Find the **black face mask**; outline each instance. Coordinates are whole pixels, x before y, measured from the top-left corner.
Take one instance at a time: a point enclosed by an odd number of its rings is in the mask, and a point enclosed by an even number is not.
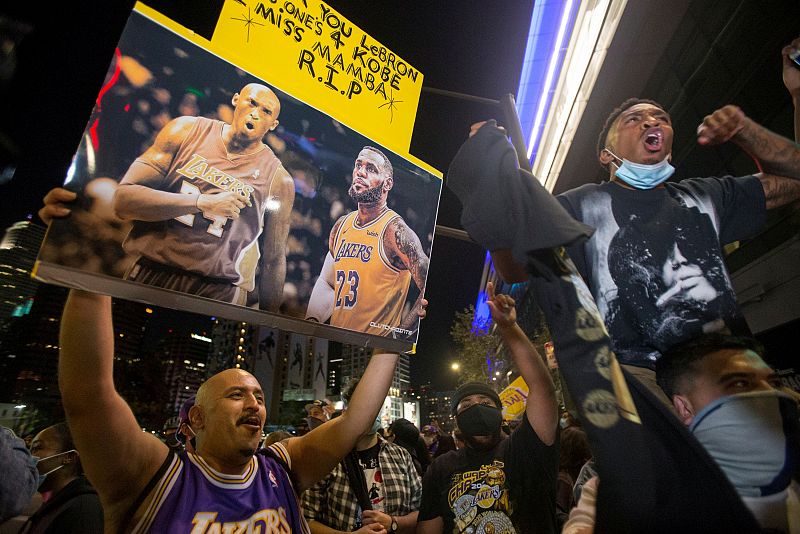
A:
[[[502,413],[497,407],[479,404],[475,404],[464,410],[456,416],[457,425],[461,432],[467,436],[492,436],[499,432],[502,421]]]

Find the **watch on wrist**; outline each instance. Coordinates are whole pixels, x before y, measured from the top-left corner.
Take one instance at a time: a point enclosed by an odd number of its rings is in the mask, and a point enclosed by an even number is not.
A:
[[[393,516],[390,516],[391,520],[391,524],[390,529],[391,532],[397,532],[398,528],[398,524],[396,520]]]

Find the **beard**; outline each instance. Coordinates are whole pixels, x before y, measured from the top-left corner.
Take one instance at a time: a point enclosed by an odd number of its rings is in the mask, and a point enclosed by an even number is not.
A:
[[[358,193],[352,184],[348,191],[349,196],[358,203],[368,204],[377,202],[380,200],[382,193],[382,184],[373,188],[369,188]]]

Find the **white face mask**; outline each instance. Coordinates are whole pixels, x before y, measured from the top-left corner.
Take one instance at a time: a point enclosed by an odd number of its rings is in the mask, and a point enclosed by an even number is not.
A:
[[[33,457],[36,461],[38,471],[40,465],[44,461],[61,456],[66,454],[73,453],[78,453],[75,449],[73,449],[42,458],[34,456]],[[39,472],[38,479],[38,487],[41,487],[48,475],[62,468],[65,464],[62,463],[56,467],[44,473]]]
[[[374,434],[378,432],[382,427],[382,422],[380,416],[378,416],[373,423],[373,424],[370,430],[370,433]]]
[[[777,391],[760,391],[722,397],[711,403],[698,413],[688,428],[720,467],[742,497],[758,497],[770,495],[785,490],[791,482],[792,474],[798,461],[798,407],[796,401],[787,394]]]

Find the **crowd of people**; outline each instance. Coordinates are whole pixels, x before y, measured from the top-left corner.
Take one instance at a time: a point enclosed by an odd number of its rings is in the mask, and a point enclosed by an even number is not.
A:
[[[267,416],[262,386],[251,373],[231,368],[209,378],[180,410],[172,439],[165,443],[143,431],[114,385],[111,298],[73,289],[62,316],[59,381],[67,421],[41,430],[28,448],[10,432],[0,432],[3,476],[2,518],[16,514],[37,488],[44,501],[21,527],[21,532],[101,532],[171,532],[461,533],[716,532],[800,532],[800,419],[797,396],[784,389],[743,320],[722,257],[725,242],[751,237],[763,226],[766,210],[800,200],[800,147],[759,125],[734,106],[724,106],[707,116],[697,130],[700,145],[733,143],[757,160],[760,172],[749,176],[697,178],[671,184],[672,123],[668,112],[658,102],[630,98],[610,114],[599,136],[597,155],[610,179],[553,197],[519,167],[504,132],[493,122],[475,124],[448,172],[449,185],[463,202],[465,229],[492,253],[499,275],[507,281],[527,280],[547,320],[561,370],[576,407],[562,414],[549,367],[517,323],[515,300],[487,285],[488,306],[498,334],[529,390],[524,413],[511,432],[504,424],[501,399],[493,386],[478,381],[460,385],[453,397],[451,411],[459,432],[449,437],[433,424],[420,428],[401,418],[382,430],[378,416],[399,356],[376,348],[363,377],[343,394],[345,408],[336,414],[324,400],[306,405],[308,432],[301,436],[262,435]],[[800,72],[787,56],[800,47],[800,38],[784,49],[784,81],[795,99],[800,98]],[[41,212],[43,220],[67,216],[62,197],[53,195]]]

